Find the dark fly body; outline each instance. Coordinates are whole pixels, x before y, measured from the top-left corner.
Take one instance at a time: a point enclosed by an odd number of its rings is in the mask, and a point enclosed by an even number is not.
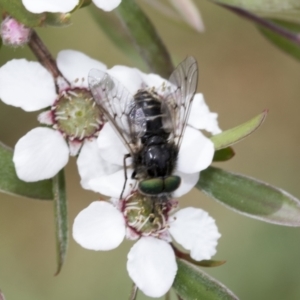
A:
[[[149,88],[141,89],[133,96],[115,79],[106,73],[94,69],[90,71],[89,76],[90,88],[96,102],[112,126],[121,138],[128,150],[133,162],[133,171],[132,178],[138,180],[138,189],[143,194],[163,198],[173,192],[179,187],[181,180],[179,176],[173,175],[176,166],[179,150],[187,123],[192,102],[197,87],[198,69],[196,60],[192,57],[187,57],[174,71],[170,77],[169,82],[162,85],[159,89]]]

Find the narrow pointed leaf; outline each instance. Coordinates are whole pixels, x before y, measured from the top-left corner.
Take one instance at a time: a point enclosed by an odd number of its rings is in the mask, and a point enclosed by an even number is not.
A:
[[[62,169],[53,179],[54,208],[55,219],[56,233],[57,258],[57,270],[55,274],[57,276],[60,272],[62,267],[65,260],[67,250],[68,242],[68,228],[67,207],[67,203],[65,185],[64,171]]]
[[[100,9],[96,9],[91,5],[88,10],[96,22],[103,31],[118,48],[124,53],[125,53],[134,61],[135,65],[139,65],[144,67],[145,65],[141,58],[137,56],[136,50],[130,39],[126,30],[120,23],[118,17],[114,14],[108,13]]]
[[[177,259],[178,269],[173,285],[173,287],[176,292],[182,299],[187,300],[229,300],[238,299],[229,289],[219,282],[200,270],[196,267],[190,264],[179,259]]]
[[[177,11],[187,23],[188,24],[194,29],[199,32],[203,32],[205,28],[202,19],[200,12],[197,7],[193,1],[194,0],[169,0],[174,7]]]
[[[165,78],[169,77],[173,70],[173,67],[170,56],[166,48],[153,25],[134,0],[127,0],[122,2],[116,10],[115,10],[121,21],[127,30],[138,51],[148,66],[149,70],[154,73],[158,74]]]
[[[283,37],[268,29],[262,26],[258,27],[262,34],[272,43],[278,47],[285,52],[297,59],[300,60],[300,45],[296,45],[295,43],[284,37]],[[272,19],[271,21],[276,24],[294,33],[299,35],[300,33],[300,24],[292,23],[293,22],[281,21]],[[300,42],[300,37],[299,40]]]
[[[286,20],[294,21],[300,23],[300,4],[299,0],[218,0],[212,1],[241,8],[248,11],[253,12],[261,16]]]
[[[228,148],[225,148],[215,151],[213,159],[214,162],[218,162],[225,161],[229,160],[234,157],[235,153],[233,149],[230,147],[226,147]]]
[[[19,179],[17,176],[13,162],[12,163],[13,152],[11,149],[0,142],[0,191],[4,193],[15,195],[23,197],[41,200],[53,200],[52,187],[52,180],[46,180],[35,182],[25,182]]]
[[[211,197],[237,212],[259,220],[280,225],[299,227],[300,225],[300,201],[296,198],[283,190],[272,186],[268,184],[252,178],[213,167],[210,167],[200,173],[201,175],[196,187]]]
[[[264,112],[247,122],[231,129],[225,131],[219,134],[212,136],[211,139],[214,144],[216,150],[222,149],[234,144],[238,142],[246,137],[252,133],[261,126],[265,119],[267,115],[267,110],[264,111]]]

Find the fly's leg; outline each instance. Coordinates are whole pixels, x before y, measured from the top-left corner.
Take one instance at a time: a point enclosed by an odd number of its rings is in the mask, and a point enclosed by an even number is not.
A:
[[[127,172],[126,159],[132,156],[129,154],[125,154],[127,155],[124,155],[123,161],[124,173],[124,177],[125,179],[122,191],[120,197],[120,199],[122,199],[124,191],[125,191],[125,189],[128,177],[127,176]]]

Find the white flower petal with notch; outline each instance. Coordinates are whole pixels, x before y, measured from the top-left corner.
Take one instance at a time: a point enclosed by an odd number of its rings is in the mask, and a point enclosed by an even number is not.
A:
[[[55,84],[51,74],[38,62],[30,62],[25,59],[14,59],[9,61],[0,68],[0,97],[4,103],[17,107],[19,107],[26,111],[36,111],[49,106],[53,104],[56,99]]]
[[[107,73],[112,77],[122,84],[122,85],[126,90],[130,92],[132,96],[135,95],[138,90],[142,87],[143,83],[143,81],[137,69],[119,65],[117,65],[107,70]]]
[[[13,159],[18,177],[24,181],[31,182],[51,178],[55,175],[67,164],[69,157],[69,149],[62,135],[57,131],[43,127],[39,127],[31,130],[18,141],[15,147]]]
[[[128,152],[127,148],[126,148],[121,139],[110,124],[106,122],[102,129],[97,139],[98,146],[100,150],[100,154],[102,158],[109,162],[123,167],[124,157]],[[129,158],[127,159],[126,160],[126,165],[129,165],[131,163],[131,159]]]
[[[98,178],[105,175],[109,175],[118,171],[121,167],[117,165],[109,163],[100,156],[100,152],[95,139],[90,140],[85,140],[78,157],[76,161],[78,169],[81,179],[81,184],[83,188],[87,189],[91,189],[91,186],[89,185],[89,181],[94,178]]]
[[[125,181],[124,176],[124,170],[123,168],[118,171],[109,175],[103,175],[103,176],[91,179],[88,183],[89,189],[102,194],[108,196],[119,199],[121,195]],[[122,196],[123,198],[129,195],[136,183],[136,180],[131,179],[131,177],[133,170],[128,168],[127,172],[127,176],[128,178],[126,184],[125,189]]]
[[[74,86],[88,88],[88,74],[90,70],[94,68],[104,71],[106,70],[106,65],[92,58],[81,52],[73,50],[63,50],[58,53],[57,58],[57,65],[59,69],[67,80]]]
[[[189,125],[197,129],[204,130],[205,130],[213,134],[217,134],[221,132],[221,130],[218,125],[218,121],[217,120],[218,115],[219,114],[210,112],[209,108],[205,102],[203,95],[204,94],[198,93],[194,95],[194,97],[188,121],[188,125]]]
[[[210,259],[216,252],[217,241],[221,236],[215,223],[215,220],[209,216],[207,212],[206,212],[201,209],[197,209],[192,207],[188,207],[178,211],[173,215],[169,224],[169,231],[175,240],[186,249],[190,251],[190,256],[194,259],[198,261]]]
[[[88,207],[82,210],[75,219],[73,225],[73,237],[78,244],[87,249],[99,251],[100,250],[104,251],[113,249],[119,246],[122,242],[125,236],[125,221],[122,213],[111,204],[104,201],[96,201],[91,203]]]
[[[192,190],[198,181],[200,176],[199,172],[189,174],[181,172],[177,170],[174,173],[174,175],[176,175],[180,177],[181,178],[181,182],[179,187],[174,191],[173,196],[175,198],[181,197],[182,196]]]
[[[141,291],[146,295],[152,297],[161,297],[170,289],[174,280],[177,270],[177,265],[174,252],[171,246],[166,242],[153,237],[143,237],[135,243],[128,254],[127,269],[130,277]]]
[[[207,168],[212,162],[214,154],[214,145],[210,139],[206,137],[199,131],[191,127],[187,127],[184,134],[178,157],[177,170],[187,174],[199,172]]]

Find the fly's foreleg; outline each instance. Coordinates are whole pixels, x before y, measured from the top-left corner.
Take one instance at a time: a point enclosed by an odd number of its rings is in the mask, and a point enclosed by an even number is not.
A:
[[[127,172],[126,159],[132,156],[130,154],[126,154],[126,156],[125,154],[123,159],[124,175],[124,179],[125,179],[122,191],[120,197],[120,199],[122,199],[124,191],[125,191],[125,189],[128,177],[127,176]]]

